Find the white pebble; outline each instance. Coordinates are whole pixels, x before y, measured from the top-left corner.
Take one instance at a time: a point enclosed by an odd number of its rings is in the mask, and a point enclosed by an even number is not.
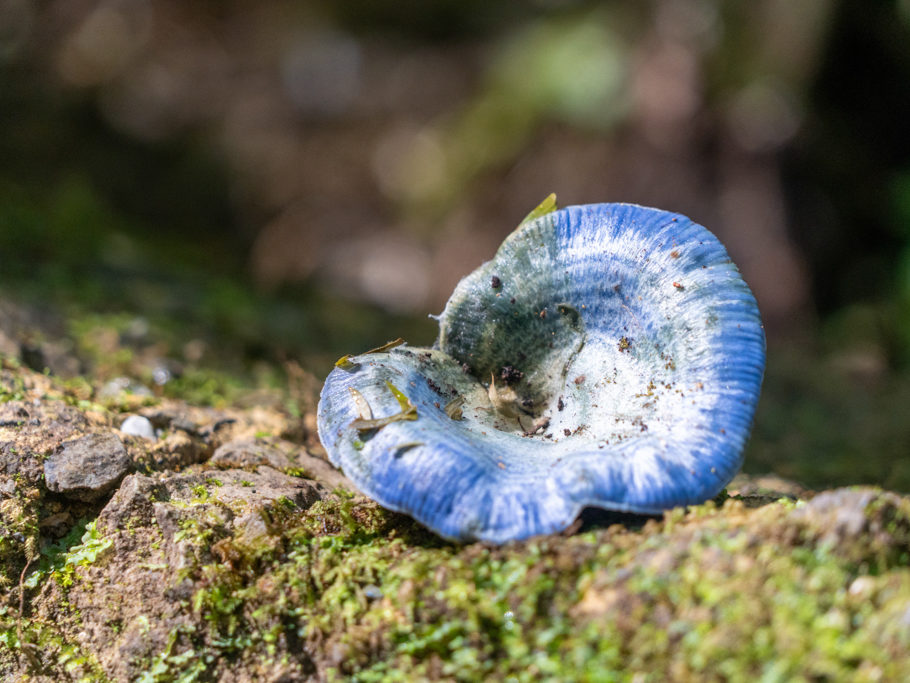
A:
[[[120,428],[123,433],[140,437],[150,440],[156,440],[155,431],[150,421],[144,417],[135,415],[131,415],[125,419]]]

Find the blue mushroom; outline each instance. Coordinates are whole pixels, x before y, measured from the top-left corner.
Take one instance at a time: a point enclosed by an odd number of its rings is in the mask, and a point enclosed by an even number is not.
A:
[[[406,513],[447,539],[498,543],[559,531],[570,525],[585,506],[651,515],[679,505],[698,504],[716,495],[738,471],[758,399],[765,361],[765,340],[756,301],[721,244],[707,229],[678,214],[627,204],[600,204],[565,208],[528,219],[504,241],[494,258],[460,281],[439,318],[440,332],[434,348],[410,347],[397,341],[369,352],[341,359],[325,382],[318,409],[318,432],[331,460],[363,492],[387,508]]]

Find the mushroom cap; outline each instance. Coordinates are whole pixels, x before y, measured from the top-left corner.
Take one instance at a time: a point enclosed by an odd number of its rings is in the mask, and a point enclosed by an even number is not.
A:
[[[499,543],[559,531],[570,525],[585,506],[651,515],[679,505],[698,504],[716,495],[738,471],[758,399],[765,361],[765,341],[756,301],[719,241],[707,229],[678,214],[623,203],[568,207],[524,223],[506,239],[493,259],[459,282],[439,319],[440,334],[434,349],[399,346],[344,359],[327,377],[318,406],[318,432],[331,460],[366,494],[388,508],[406,513],[448,539]]]

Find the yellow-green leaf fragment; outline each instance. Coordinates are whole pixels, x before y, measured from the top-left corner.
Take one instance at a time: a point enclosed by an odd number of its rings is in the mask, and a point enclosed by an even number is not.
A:
[[[416,408],[410,401],[406,395],[387,380],[385,381],[386,385],[393,394],[398,402],[403,412],[411,410],[416,414]]]
[[[402,421],[411,421],[416,420],[418,416],[416,410],[408,412],[401,412],[387,417],[381,418],[368,419],[358,418],[351,423],[351,426],[361,431],[376,429],[380,428],[392,423]]]
[[[405,343],[404,339],[400,337],[380,346],[369,350],[360,355],[364,355],[383,352],[391,349],[396,347]]]
[[[349,371],[355,369],[359,365],[353,361],[353,356],[349,354],[338,359],[335,363],[335,367],[345,370]]]
[[[360,365],[354,360],[355,356],[350,353],[338,359],[335,363],[335,367],[345,370],[350,371],[358,367]],[[404,338],[398,338],[378,347],[366,351],[358,355],[365,355],[383,352],[391,349],[405,343]]]
[[[555,193],[551,193],[521,221],[520,225],[536,219],[540,217],[558,210],[556,195]]]
[[[459,420],[463,419],[463,412],[462,407],[465,401],[464,396],[458,396],[447,403],[444,409],[448,417],[454,420]]]
[[[411,402],[406,395],[389,382],[385,381],[387,386],[395,397],[401,407],[401,412],[382,418],[368,419],[361,417],[352,422],[351,426],[361,431],[381,428],[389,424],[400,421],[412,421],[418,418],[417,408]]]

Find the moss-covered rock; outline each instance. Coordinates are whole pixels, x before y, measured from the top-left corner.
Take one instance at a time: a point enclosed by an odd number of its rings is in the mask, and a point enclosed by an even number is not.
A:
[[[331,469],[313,438],[312,414],[290,408],[287,394],[267,402],[242,393],[214,408],[160,395],[102,395],[108,377],[61,380],[6,358],[0,375],[0,674],[12,679],[184,681],[407,680],[899,680],[910,667],[910,498],[875,488],[841,488],[815,494],[776,478],[738,478],[719,500],[652,518],[590,514],[569,533],[498,547],[448,544],[410,520],[349,492],[343,475]],[[93,435],[122,441],[131,472],[114,489],[87,500],[74,500],[47,487],[45,462],[66,443]],[[129,414],[143,415],[154,427],[155,439],[132,436],[117,429]]]

